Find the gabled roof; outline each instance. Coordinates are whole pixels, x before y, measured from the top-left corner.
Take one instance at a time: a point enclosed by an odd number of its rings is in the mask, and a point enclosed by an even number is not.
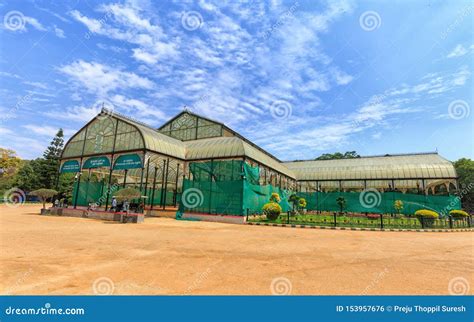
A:
[[[111,115],[116,118],[137,128],[139,132],[141,132],[145,145],[146,149],[156,152],[183,159],[185,158],[185,144],[181,141],[165,135],[156,131],[155,129],[146,124],[125,116],[121,114],[115,112]]]
[[[237,134],[236,132],[229,128],[223,123],[209,118],[201,115],[196,114],[187,109],[184,109],[184,110],[173,117],[158,128],[158,131],[161,130],[168,125],[172,123],[172,122],[180,117],[185,114],[188,114],[192,116],[206,120],[210,122],[215,123],[222,126],[228,130],[232,132]]]
[[[182,115],[186,114],[212,122],[222,126],[224,129],[228,131],[233,135],[239,138],[244,141],[248,144],[252,146],[256,149],[267,155],[275,160],[279,162],[281,162],[281,160],[267,151],[260,147],[259,146],[232,129],[223,123],[203,116],[192,112],[186,109],[185,110],[181,112],[168,121],[164,124],[158,128],[158,131],[162,130],[165,127],[170,124],[175,120],[182,116]]]

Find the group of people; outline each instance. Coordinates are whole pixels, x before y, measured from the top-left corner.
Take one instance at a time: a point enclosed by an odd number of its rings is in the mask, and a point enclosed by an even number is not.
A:
[[[117,212],[118,210],[118,206],[117,199],[114,197],[113,197],[111,202],[111,206],[110,211],[113,212]],[[125,200],[122,205],[122,207],[121,211],[128,213],[130,209],[130,205],[128,201],[126,200]]]
[[[68,204],[66,200],[64,199],[58,200],[60,199],[55,199],[53,203],[53,206],[57,208],[67,208],[68,206]]]

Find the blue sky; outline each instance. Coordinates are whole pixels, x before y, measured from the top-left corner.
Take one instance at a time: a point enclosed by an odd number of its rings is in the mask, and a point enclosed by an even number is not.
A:
[[[77,0],[66,3],[59,1],[7,1],[0,5],[0,123],[1,146],[13,149],[23,158],[39,157],[59,127],[64,128],[67,138],[95,115],[102,104],[156,127],[188,106],[192,111],[221,121],[283,160],[314,158],[322,153],[355,150],[362,155],[437,151],[450,160],[466,157],[474,158],[473,137],[474,110],[472,77],[474,48],[473,31],[474,4],[470,1],[270,1],[266,2],[224,1],[144,1],[102,2]]]

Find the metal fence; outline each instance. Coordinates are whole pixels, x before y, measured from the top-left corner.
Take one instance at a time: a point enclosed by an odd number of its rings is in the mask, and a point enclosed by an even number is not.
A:
[[[275,220],[268,220],[263,216],[247,214],[247,222],[253,222],[274,223],[296,225],[321,226],[334,227],[365,228],[400,229],[455,229],[468,228],[472,227],[474,220],[472,217],[461,218],[445,217],[447,218],[434,219],[419,217],[395,216],[378,214],[368,215],[341,215],[336,212],[324,214],[297,214],[291,215],[290,213],[282,214]]]

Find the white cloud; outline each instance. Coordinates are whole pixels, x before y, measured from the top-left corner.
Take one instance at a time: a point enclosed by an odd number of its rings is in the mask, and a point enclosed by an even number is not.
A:
[[[24,18],[25,24],[24,29],[26,32],[26,25],[28,24],[32,26],[36,29],[40,31],[47,31],[47,30],[36,18],[25,16]]]
[[[43,125],[41,126],[33,124],[27,124],[29,125],[25,125],[22,127],[36,134],[41,136],[54,137],[57,133],[59,129],[58,127],[49,126]],[[63,129],[63,131],[66,136],[70,135],[74,132],[68,129]]]
[[[66,38],[63,30],[59,28],[55,25],[53,28],[54,31],[56,36],[60,38]]]
[[[458,57],[462,56],[468,53],[468,51],[463,45],[459,44],[447,55],[447,58],[451,58]]]
[[[82,124],[87,122],[94,118],[100,112],[101,108],[101,104],[96,104],[90,107],[82,106],[76,106],[58,109],[59,110],[49,110],[48,112],[44,112],[43,114],[54,119],[64,120],[74,122],[82,123]]]
[[[59,68],[60,71],[68,76],[73,80],[89,90],[89,91],[100,95],[104,95],[113,90],[128,88],[136,88],[151,89],[154,87],[154,83],[149,79],[138,75],[134,73],[124,71],[105,65],[95,62],[86,62],[82,60],[78,60],[68,65],[63,66]]]
[[[24,81],[23,84],[29,85],[37,88],[44,89],[48,89],[48,87],[45,83],[39,82],[28,81]]]
[[[151,117],[155,119],[163,121],[167,119],[167,117],[159,108],[152,107],[144,102],[137,99],[133,99],[127,98],[122,95],[115,95],[110,98],[111,102],[121,108],[125,110],[129,115],[133,115],[138,118],[143,119],[148,119]]]
[[[433,93],[442,93],[450,91],[464,84],[471,75],[466,65],[452,73],[431,73],[422,78],[421,82],[410,85],[405,83],[397,87],[391,88],[377,95],[373,95],[353,112],[340,115],[317,116],[313,113],[301,115],[296,115],[295,107],[290,118],[279,121],[272,118],[267,121],[260,121],[258,126],[246,126],[247,136],[253,138],[255,142],[278,155],[284,156],[285,160],[307,157],[307,151],[321,151],[329,149],[336,149],[346,144],[353,144],[357,134],[364,135],[364,141],[357,144],[365,144],[369,138],[376,139],[383,139],[379,128],[384,127],[388,132],[401,122],[401,116],[409,114],[416,115],[434,110],[430,103],[434,96]],[[434,113],[434,118],[447,118],[445,114]],[[315,138],[314,140],[308,139],[302,140],[298,138]],[[378,130],[374,134],[370,134],[371,130]],[[266,131],[262,133],[261,129],[265,127]],[[447,109],[443,105],[443,112]],[[285,134],[292,133],[291,137]]]
[[[99,11],[105,15],[100,19],[95,19],[86,17],[76,10],[70,12],[71,16],[82,23],[93,33],[114,39],[127,42],[138,46],[132,50],[133,54],[132,57],[139,61],[152,65],[167,59],[172,59],[179,56],[179,38],[174,38],[170,39],[163,31],[159,25],[152,23],[150,19],[144,17],[145,11],[130,3],[124,4],[111,4],[99,6]]]

